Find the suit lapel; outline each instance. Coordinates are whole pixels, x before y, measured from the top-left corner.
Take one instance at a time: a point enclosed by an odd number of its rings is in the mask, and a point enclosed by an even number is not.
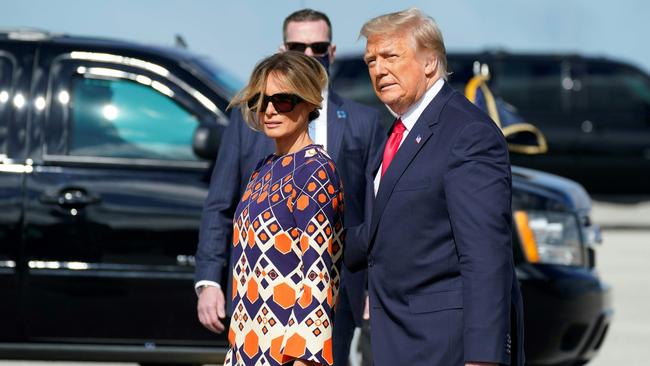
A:
[[[380,185],[374,203],[371,224],[369,251],[371,249],[374,242],[373,238],[382,214],[392,194],[394,187],[417,154],[428,141],[433,134],[433,126],[438,123],[440,113],[454,91],[446,82],[439,92],[425,109],[395,155],[390,165],[381,179]]]
[[[338,161],[338,157],[341,149],[343,135],[347,121],[347,111],[342,109],[342,101],[340,97],[330,90],[328,94],[327,115],[327,152],[334,161]]]

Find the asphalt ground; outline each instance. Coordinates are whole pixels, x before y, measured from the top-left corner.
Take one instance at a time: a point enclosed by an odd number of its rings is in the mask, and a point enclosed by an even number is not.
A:
[[[646,365],[650,359],[650,277],[650,200],[641,203],[627,204],[597,202],[594,206],[593,218],[595,223],[603,226],[603,242],[597,251],[597,267],[602,279],[612,286],[614,310],[614,317],[607,336],[599,354],[590,365],[595,366],[628,365]]]
[[[650,200],[630,203],[623,200],[611,200],[595,201],[593,211],[593,222],[603,227],[603,242],[597,249],[597,267],[602,279],[612,287],[614,306],[614,317],[607,336],[598,356],[589,365],[593,366],[644,365],[650,361],[650,290]],[[129,363],[42,362],[18,361],[0,361],[0,366],[128,366],[137,364]]]

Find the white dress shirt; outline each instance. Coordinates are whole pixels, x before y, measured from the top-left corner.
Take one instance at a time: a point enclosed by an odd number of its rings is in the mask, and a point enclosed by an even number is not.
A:
[[[398,118],[401,118],[403,125],[404,123],[405,128],[400,145],[405,141],[408,135],[423,112],[438,93],[444,85],[444,79],[438,79],[412,107],[400,116],[396,114],[389,108],[389,111]],[[380,166],[376,174],[374,181],[374,192],[376,197],[376,195],[380,186],[382,166]]]
[[[322,93],[323,100],[322,103],[322,107],[319,111],[320,113],[318,118],[310,122],[308,126],[308,132],[310,137],[315,144],[322,145],[327,152],[327,112],[328,92],[326,88]]]

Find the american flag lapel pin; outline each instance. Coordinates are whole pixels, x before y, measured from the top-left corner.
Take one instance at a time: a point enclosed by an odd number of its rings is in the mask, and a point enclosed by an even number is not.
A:
[[[420,143],[422,138],[420,137],[422,136],[418,135],[415,140],[418,145]]]

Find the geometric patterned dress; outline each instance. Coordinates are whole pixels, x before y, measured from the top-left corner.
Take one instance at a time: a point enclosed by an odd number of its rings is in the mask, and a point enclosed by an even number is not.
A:
[[[343,222],[343,189],[333,161],[319,145],[310,145],[295,153],[281,156],[271,155],[261,161],[253,172],[235,213],[233,225],[233,245],[231,249],[232,277],[232,315],[228,337],[230,346],[224,365],[280,365],[293,362],[296,357],[326,365],[333,365],[332,342],[333,313],[338,294],[340,265],[344,235]]]

